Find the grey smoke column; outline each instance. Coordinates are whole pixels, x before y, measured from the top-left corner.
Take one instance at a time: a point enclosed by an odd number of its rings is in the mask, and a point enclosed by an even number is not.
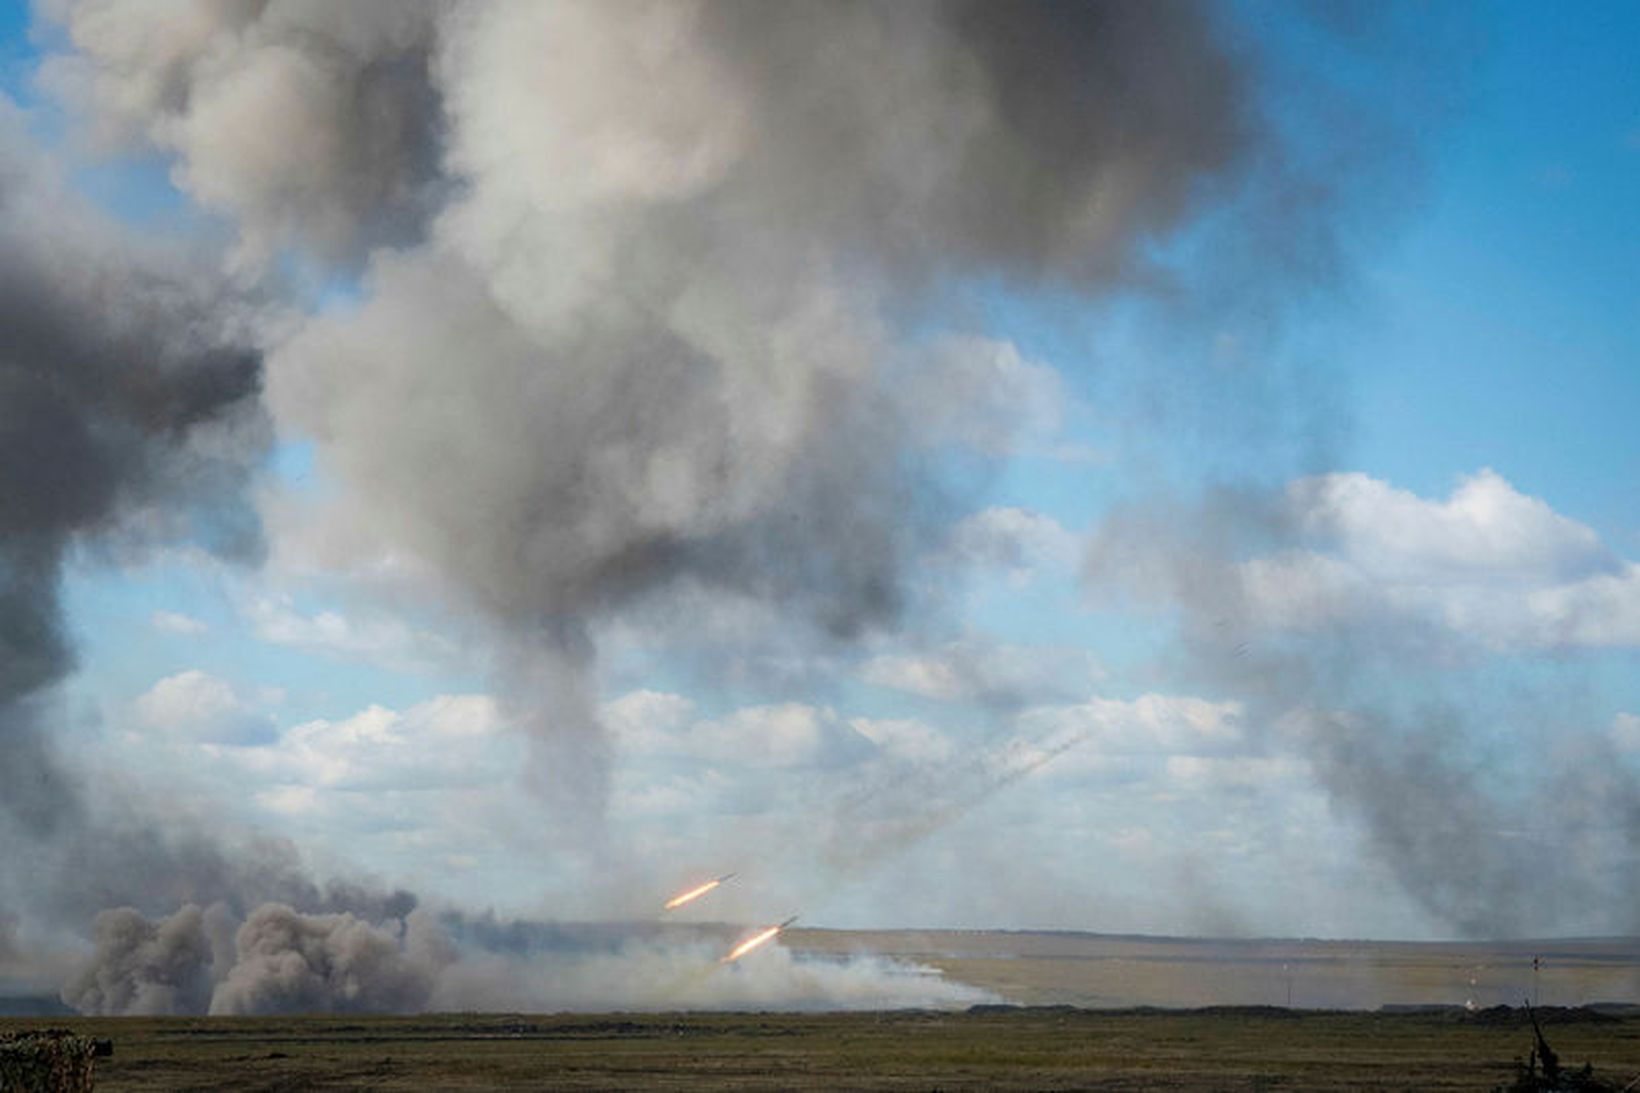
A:
[[[0,432],[0,841],[0,922],[19,912],[37,922],[87,922],[104,908],[135,905],[107,922],[111,946],[139,950],[127,979],[149,977],[161,993],[131,994],[115,1006],[192,1005],[199,993],[185,975],[155,971],[175,965],[177,931],[147,931],[131,915],[170,912],[184,903],[221,904],[237,916],[266,900],[281,900],[311,911],[348,911],[374,919],[408,913],[414,898],[357,884],[320,886],[308,877],[292,847],[271,839],[236,843],[158,817],[151,804],[104,785],[93,792],[56,741],[64,711],[53,690],[74,664],[59,597],[65,567],[72,553],[112,552],[121,558],[176,541],[195,542],[231,559],[256,560],[261,532],[243,492],[272,435],[259,399],[263,364],[255,335],[256,300],[220,288],[218,271],[190,254],[158,246],[108,222],[73,198],[10,104],[0,102]]]
[[[139,0],[42,0],[38,6],[64,29],[75,50],[45,61],[40,82],[93,121],[94,137],[115,149],[147,141],[178,158],[173,180],[203,207],[231,218],[240,227],[240,264],[266,263],[287,243],[305,245],[322,261],[352,264],[371,246],[416,239],[436,199],[438,107],[429,69],[436,5],[428,0],[356,0],[343,4],[258,0],[212,0],[161,13]]]
[[[141,0],[48,3],[71,43],[44,78],[108,140],[144,141],[172,158],[176,185],[238,229],[241,273],[279,256],[324,275],[365,269],[357,299],[310,316],[269,355],[266,403],[282,429],[315,440],[322,471],[341,488],[336,510],[317,514],[361,562],[392,557],[488,621],[502,640],[497,670],[540,742],[539,769],[571,813],[595,818],[603,801],[606,740],[595,715],[598,626],[641,606],[655,619],[686,600],[787,633],[846,640],[899,619],[911,594],[906,572],[940,513],[934,448],[959,410],[937,400],[986,401],[950,348],[989,352],[980,339],[935,342],[922,332],[962,326],[960,303],[1000,286],[1090,294],[1167,280],[1148,256],[1198,212],[1259,194],[1249,207],[1288,213],[1307,192],[1261,114],[1260,71],[1216,22],[1222,10],[1185,2],[1001,4],[904,0],[800,6],[726,0],[457,4],[216,2],[157,15]],[[64,545],[150,497],[193,512],[196,484],[230,495],[237,463],[198,479],[157,458],[253,403],[254,363],[233,387],[176,380],[175,419],[133,429],[118,397],[80,410],[97,447],[121,435],[113,478],[60,461],[74,483],[104,483],[103,494],[18,540],[8,567],[19,681],[7,684],[16,711],[66,664],[52,595]],[[10,798],[39,824],[64,792],[38,762],[31,788]],[[204,854],[213,892],[246,880],[232,865]],[[208,318],[153,329],[198,340]],[[719,623],[709,611],[676,624],[694,632]],[[40,737],[10,733],[22,756]]]
[[[509,646],[500,666],[518,713],[540,740],[538,769],[577,816],[601,813],[605,741],[592,706],[597,623],[633,606],[699,593],[718,610],[779,617],[783,632],[846,639],[894,622],[907,607],[906,562],[924,546],[941,504],[928,453],[950,411],[926,404],[950,358],[907,331],[916,310],[994,277],[1096,292],[1146,271],[1140,245],[1178,225],[1213,187],[1264,161],[1245,76],[1198,5],[880,3],[813,5],[631,3],[492,4],[439,10],[435,55],[447,197],[419,247],[375,252],[358,305],[313,318],[270,359],[268,402],[282,426],[317,439],[319,462],[348,492],[328,519],[363,557],[404,556],[496,625]]]
[[[145,252],[61,195],[30,161],[34,151],[9,103],[0,102],[0,349],[0,750],[0,823],[38,836],[78,823],[77,787],[54,757],[40,704],[73,662],[58,602],[63,566],[69,550],[104,540],[128,546],[193,534],[226,553],[244,555],[258,549],[254,519],[234,497],[267,433],[258,398],[261,383],[261,355],[235,334],[230,310],[220,308],[200,270],[165,254]]]
[[[1634,894],[1640,874],[1633,848],[1640,839],[1640,785],[1603,734],[1588,733],[1575,692],[1524,681],[1504,688],[1479,665],[1473,638],[1405,609],[1367,585],[1329,585],[1303,566],[1307,550],[1325,550],[1338,531],[1339,485],[1324,475],[1277,492],[1249,487],[1213,489],[1194,503],[1155,499],[1122,507],[1107,518],[1090,541],[1085,574],[1093,593],[1177,612],[1179,662],[1184,678],[1246,703],[1245,725],[1267,752],[1300,754],[1342,815],[1360,826],[1368,852],[1440,928],[1475,937],[1522,937],[1554,933],[1623,934],[1640,926]],[[1582,573],[1617,564],[1591,534],[1559,559]],[[1417,529],[1388,523],[1370,529],[1390,542]],[[1489,593],[1499,605],[1524,593],[1505,585]],[[1479,547],[1507,550],[1507,535],[1501,534]],[[1545,565],[1542,559],[1515,560],[1525,570]]]

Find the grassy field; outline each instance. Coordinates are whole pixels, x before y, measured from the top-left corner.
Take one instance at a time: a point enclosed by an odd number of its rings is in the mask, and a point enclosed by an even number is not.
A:
[[[1070,1004],[1089,1008],[1277,1005],[1301,1008],[1374,1009],[1395,1004],[1475,1006],[1517,1005],[1530,998],[1547,1005],[1576,1006],[1604,1002],[1640,1004],[1640,938],[1510,942],[1432,943],[1259,939],[1242,940],[1136,937],[1069,932],[993,931],[856,931],[793,929],[781,937],[785,946],[810,956],[880,955],[937,968],[947,977],[989,990],[1006,1001],[1025,1004]]]
[[[809,961],[842,960],[857,952],[922,965],[1030,1008],[982,1007],[969,1012],[759,1013],[380,1017],[0,1019],[0,1031],[39,1025],[67,1026],[115,1041],[114,1057],[99,1062],[99,1090],[492,1089],[724,1089],[1485,1090],[1509,1079],[1532,1042],[1522,1014],[1461,1008],[1517,1004],[1536,991],[1546,1008],[1640,1001],[1640,939],[1469,944],[1282,940],[1205,940],[1018,931],[847,931],[792,928],[776,942]],[[1549,1040],[1567,1063],[1592,1062],[1598,1075],[1640,1091],[1640,1008],[1617,1015],[1575,1010],[1545,1012]],[[1438,1012],[1369,1012],[1398,1004],[1452,1007]]]
[[[1518,1020],[1447,1013],[1380,1014],[1234,1010],[1157,1013],[1039,1008],[959,1013],[699,1014],[152,1019],[146,1018],[0,1021],[0,1031],[53,1022],[114,1040],[114,1055],[98,1063],[98,1089],[112,1091],[556,1088],[724,1089],[1485,1090],[1513,1075],[1511,1060],[1526,1053],[1531,1034]],[[1640,1015],[1548,1025],[1547,1036],[1562,1058],[1624,1083],[1640,1075]]]

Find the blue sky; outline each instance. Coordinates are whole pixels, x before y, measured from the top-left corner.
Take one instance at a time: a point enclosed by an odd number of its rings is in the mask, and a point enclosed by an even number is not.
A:
[[[1373,323],[1348,357],[1358,383],[1362,467],[1425,493],[1478,465],[1493,465],[1522,487],[1626,544],[1634,542],[1640,441],[1627,423],[1640,398],[1640,376],[1634,367],[1640,336],[1632,286],[1636,240],[1640,238],[1640,156],[1635,133],[1640,113],[1640,76],[1621,43],[1633,40],[1640,16],[1630,5],[1593,6],[1569,16],[1548,6],[1505,4],[1490,9],[1488,43],[1476,69],[1468,108],[1432,142],[1431,193],[1412,223],[1371,272]]]
[[[1096,300],[1024,286],[985,293],[978,333],[1017,354],[1004,396],[1024,406],[1007,443],[934,458],[981,471],[912,568],[936,609],[855,645],[770,638],[760,617],[703,620],[699,649],[671,634],[698,604],[598,621],[597,703],[615,750],[608,867],[527,784],[520,732],[478,625],[440,596],[410,597],[366,563],[331,564],[322,500],[349,501],[326,447],[286,419],[255,491],[272,539],[265,566],[221,562],[184,543],[136,561],[89,548],[75,557],[65,599],[80,666],[64,689],[72,725],[95,762],[242,828],[286,833],[319,862],[342,862],[444,898],[551,916],[628,915],[690,876],[740,868],[753,878],[717,910],[755,918],[774,903],[826,925],[1051,927],[1132,932],[1447,936],[1463,926],[1383,851],[1374,802],[1348,796],[1325,755],[1299,744],[1330,699],[1401,713],[1425,699],[1467,707],[1475,722],[1435,741],[1464,753],[1486,805],[1533,799],[1537,744],[1568,755],[1599,743],[1633,779],[1640,768],[1640,306],[1640,5],[1506,3],[1455,7],[1425,52],[1401,58],[1439,98],[1423,117],[1398,87],[1356,88],[1365,107],[1412,117],[1410,144],[1396,146],[1394,207],[1349,211],[1343,274],[1320,292],[1299,288],[1268,341],[1238,331],[1236,315],[1183,337],[1133,288]],[[136,230],[221,239],[225,219],[165,180],[179,152],[137,145],[111,160],[84,161],[29,72],[39,60],[22,3],[0,3],[0,87],[47,118],[36,123],[87,198]],[[829,811],[892,762],[925,772],[963,804],[862,864],[836,845],[853,812]],[[1291,676],[1328,642],[1369,662],[1285,720],[1205,659],[1227,628]],[[1218,486],[1257,487],[1306,531],[1276,546],[1211,523],[1201,498]],[[1289,66],[1320,64],[1320,48],[1273,7],[1214,9]],[[1187,558],[1235,586],[1248,618],[1215,621],[1216,601],[1178,577]],[[1620,929],[1620,909],[1601,906],[1528,925],[1544,932]],[[376,288],[346,274],[313,310],[347,315]],[[1111,517],[1137,509],[1168,530],[1133,548]],[[1578,827],[1579,846],[1633,870],[1634,850]],[[1078,744],[1014,782],[1003,775],[1023,752]],[[979,894],[958,884],[976,868],[997,878]],[[896,812],[886,805],[865,826],[892,831]],[[1222,532],[1229,556],[1193,558]],[[1122,565],[1098,573],[1087,559],[1120,555]],[[832,818],[807,826],[794,802]]]

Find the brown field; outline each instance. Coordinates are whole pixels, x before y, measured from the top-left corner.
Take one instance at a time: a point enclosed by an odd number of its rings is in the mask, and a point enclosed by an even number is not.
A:
[[[1519,1020],[1443,1013],[1381,1014],[1229,1010],[1198,1012],[1096,1012],[1065,1008],[960,1013],[694,1014],[508,1016],[84,1019],[55,1022],[114,1040],[114,1055],[98,1062],[98,1089],[108,1091],[419,1089],[728,1089],[1485,1090],[1513,1075],[1512,1059],[1525,1054],[1530,1034]],[[1548,1024],[1547,1035],[1566,1061],[1593,1063],[1597,1074],[1623,1083],[1640,1076],[1640,1015],[1594,1021],[1585,1012],[1581,1021]],[[7,1021],[0,1030],[43,1022]]]
[[[1095,1008],[1143,1006],[1182,1007],[1270,1005],[1304,1008],[1375,1009],[1388,1005],[1521,1005],[1524,999],[1547,1005],[1576,1006],[1604,1002],[1640,1004],[1640,938],[1464,943],[1326,941],[1294,939],[1246,940],[1134,937],[1065,932],[964,931],[842,931],[794,929],[781,936],[788,948],[820,956],[862,952],[890,956],[940,969],[947,977],[991,990],[1007,1001],[1023,1004],[1067,1004]],[[1533,957],[1541,958],[1534,976]]]
[[[840,959],[857,951],[917,962],[1026,1006],[983,1006],[967,1012],[346,1016],[251,1018],[0,1018],[0,1030],[62,1025],[114,1041],[114,1055],[97,1064],[100,1090],[726,1089],[1485,1090],[1509,1079],[1533,1042],[1522,1012],[1465,1012],[1462,1003],[1518,1005],[1533,990],[1532,955],[1542,957],[1538,981],[1548,1038],[1565,1061],[1640,1091],[1640,1008],[1603,1004],[1598,1011],[1549,1008],[1640,1001],[1640,942],[1632,939],[1465,945],[1296,941],[1214,941],[1033,932],[909,931],[866,932],[792,929],[780,941],[810,960]],[[1447,1007],[1409,1012],[1369,1012],[1398,1004]]]

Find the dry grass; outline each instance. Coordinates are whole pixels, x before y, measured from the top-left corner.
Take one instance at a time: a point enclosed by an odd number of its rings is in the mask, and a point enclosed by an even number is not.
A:
[[[69,1025],[115,1041],[115,1055],[99,1063],[98,1089],[110,1091],[553,1088],[558,1089],[901,1089],[1304,1090],[1487,1089],[1511,1075],[1511,1061],[1530,1044],[1526,1028],[1444,1014],[1403,1015],[1237,1011],[1149,1013],[1029,1009],[1002,1012],[846,1014],[686,1014],[575,1016],[427,1016],[411,1018],[76,1019]],[[1594,1062],[1597,1072],[1623,1080],[1640,1074],[1640,1016],[1605,1023],[1551,1024],[1548,1035],[1565,1060]],[[4,1029],[37,1022],[0,1022]]]
[[[950,978],[979,986],[1021,1004],[1068,1004],[1100,1008],[1134,1006],[1291,1005],[1302,1008],[1374,1009],[1391,1004],[1514,1006],[1537,994],[1542,1004],[1574,1006],[1600,1002],[1640,1002],[1640,939],[1567,940],[1546,942],[1468,943],[1176,939],[1053,932],[792,930],[782,940],[788,947],[813,954],[875,953],[938,967]],[[1541,969],[1534,977],[1532,957],[1541,956]]]
[[[1532,955],[1545,958],[1539,980],[1544,1005],[1640,1000],[1640,940],[1475,945],[1290,941],[1209,941],[1030,932],[897,931],[861,932],[793,929],[779,942],[816,960],[858,951],[918,961],[1018,1002],[1112,1007],[1140,1005],[1242,1007],[1200,1011],[1150,1012],[1045,1008],[946,1013],[481,1016],[1,1020],[0,1031],[52,1023],[114,1040],[115,1055],[98,1063],[99,1089],[140,1091],[381,1089],[725,1089],[1484,1090],[1506,1080],[1532,1040],[1518,1016],[1258,1009],[1285,1003],[1290,985],[1295,1006],[1366,1010],[1386,1003],[1517,1004],[1532,988]],[[1549,1038],[1564,1060],[1623,1083],[1640,1076],[1640,1011],[1617,1020],[1549,1024]]]

